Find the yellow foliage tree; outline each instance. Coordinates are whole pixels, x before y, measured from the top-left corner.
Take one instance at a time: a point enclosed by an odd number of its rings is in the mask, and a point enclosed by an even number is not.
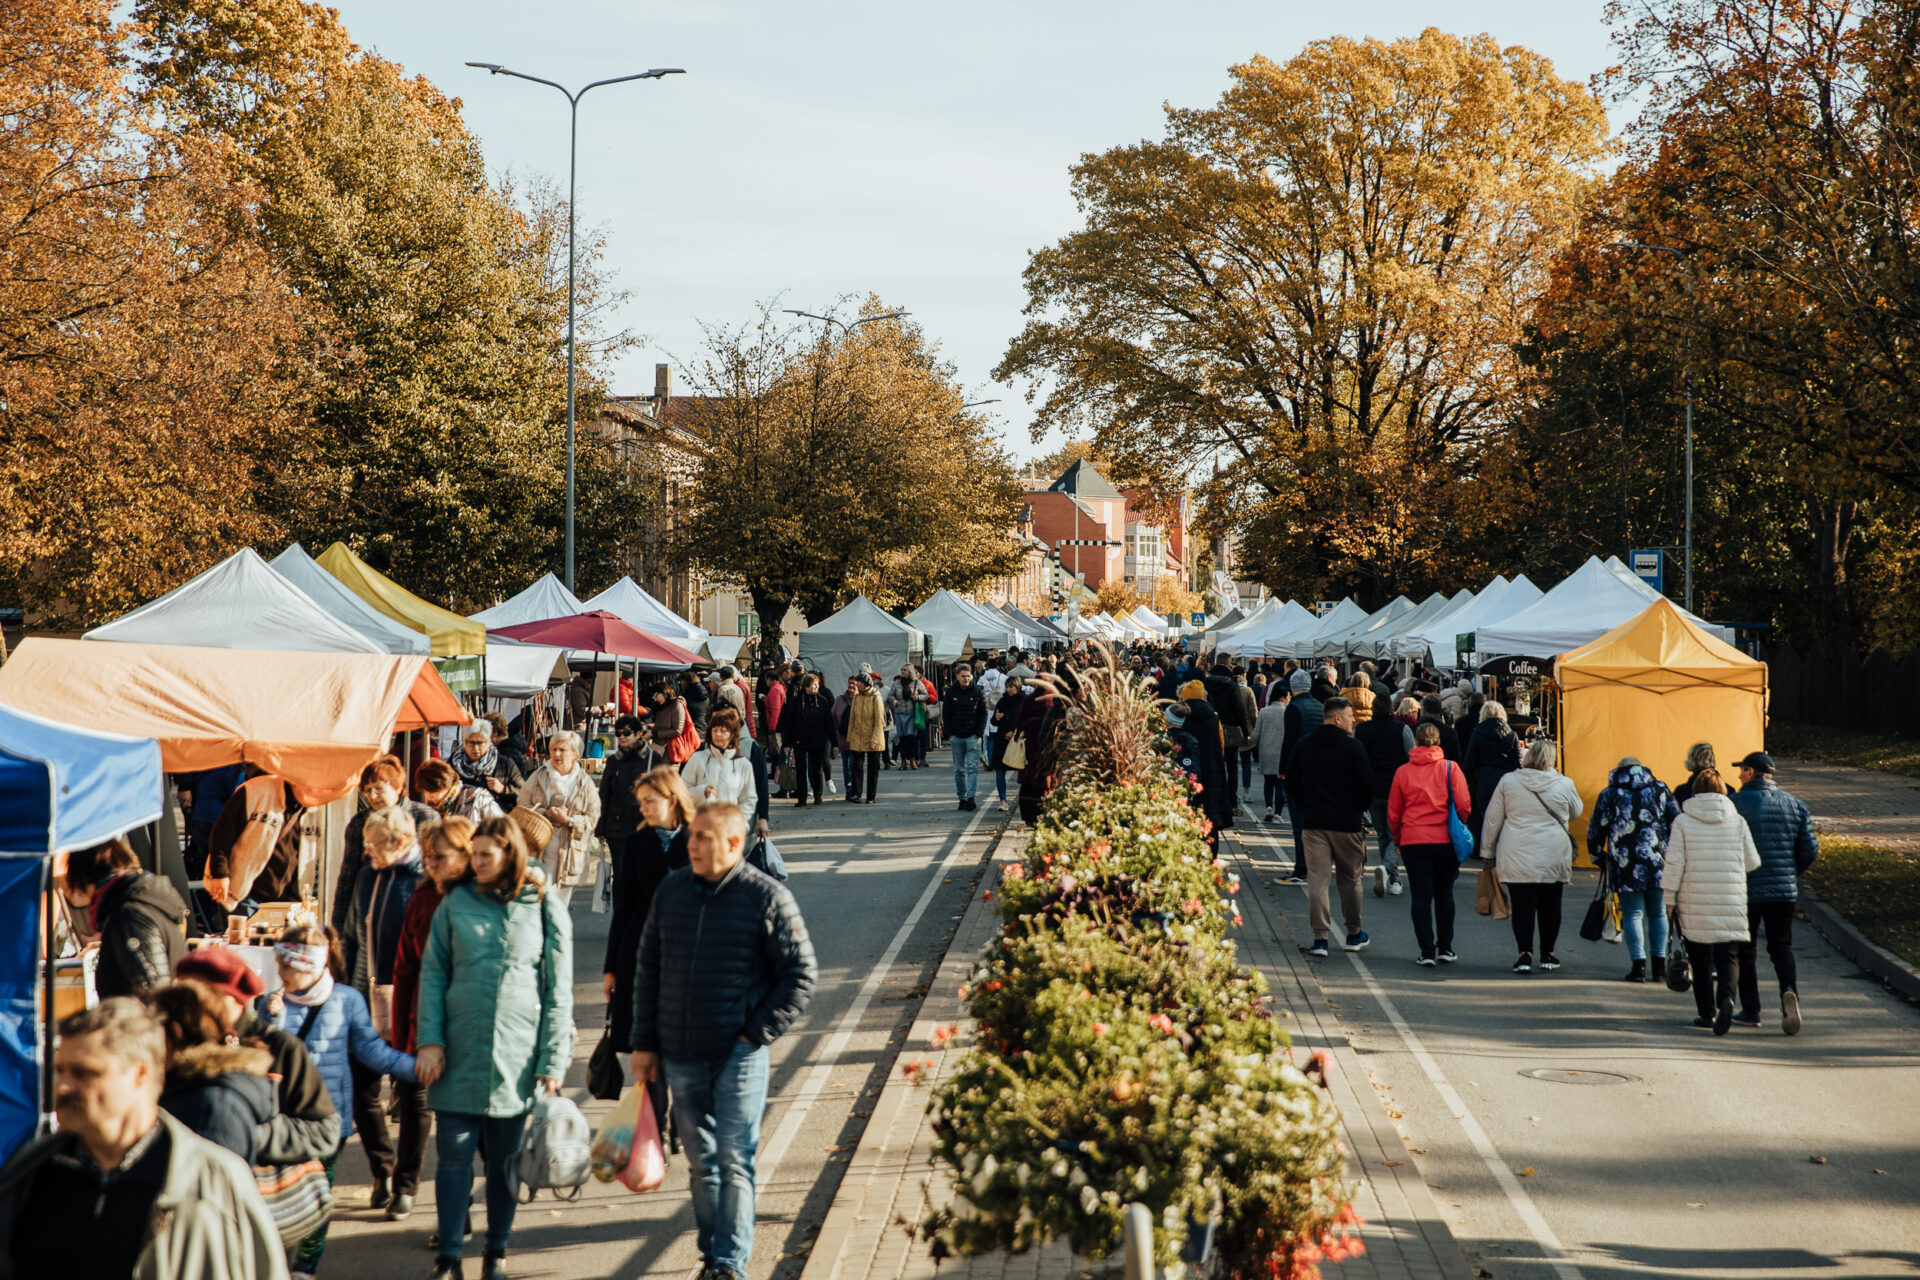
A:
[[[1237,67],[1220,102],[1202,110],[1168,108],[1167,136],[1088,156],[1073,168],[1073,186],[1086,226],[1032,256],[1025,275],[1030,319],[995,374],[1047,382],[1035,432],[1093,419],[1096,447],[1135,474],[1201,480],[1213,528],[1262,523],[1272,536],[1250,539],[1255,575],[1298,582],[1310,593],[1333,581],[1376,595],[1421,584],[1433,573],[1458,501],[1435,488],[1471,488],[1473,446],[1501,430],[1514,409],[1520,370],[1513,350],[1605,139],[1600,104],[1531,51],[1429,30],[1413,40],[1321,40],[1284,64],[1257,58]]]

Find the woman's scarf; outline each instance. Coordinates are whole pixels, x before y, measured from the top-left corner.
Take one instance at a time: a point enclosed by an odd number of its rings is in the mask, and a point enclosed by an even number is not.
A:
[[[463,748],[452,755],[451,762],[455,771],[465,783],[471,786],[484,786],[487,778],[491,777],[498,763],[498,748],[490,743],[485,753],[477,760],[471,759]]]

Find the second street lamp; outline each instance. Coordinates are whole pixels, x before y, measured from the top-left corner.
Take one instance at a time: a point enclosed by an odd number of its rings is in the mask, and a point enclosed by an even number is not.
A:
[[[565,531],[565,585],[570,592],[575,587],[575,277],[575,186],[577,147],[577,112],[580,99],[590,90],[606,85],[636,80],[657,79],[685,72],[680,68],[653,68],[643,72],[597,80],[574,92],[554,81],[509,69],[501,64],[469,61],[465,65],[486,70],[492,75],[506,75],[553,87],[567,97],[570,108],[568,211],[568,315],[566,339],[567,356],[566,488]]]

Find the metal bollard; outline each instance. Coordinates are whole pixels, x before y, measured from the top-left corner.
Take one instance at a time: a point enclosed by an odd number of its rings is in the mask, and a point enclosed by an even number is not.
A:
[[[1135,1201],[1126,1207],[1123,1220],[1123,1251],[1125,1280],[1157,1280],[1158,1275],[1154,1261],[1153,1218],[1147,1207]]]

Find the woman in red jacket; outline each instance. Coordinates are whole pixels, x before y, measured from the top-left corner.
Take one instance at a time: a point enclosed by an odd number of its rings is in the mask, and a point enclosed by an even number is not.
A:
[[[1420,954],[1416,964],[1431,967],[1438,962],[1453,963],[1457,958],[1453,950],[1455,912],[1453,889],[1459,867],[1449,832],[1448,803],[1464,822],[1471,808],[1470,794],[1461,768],[1444,758],[1437,724],[1422,721],[1415,730],[1415,745],[1408,762],[1396,771],[1388,799],[1388,820],[1394,841],[1398,845],[1410,884],[1412,917]]]

